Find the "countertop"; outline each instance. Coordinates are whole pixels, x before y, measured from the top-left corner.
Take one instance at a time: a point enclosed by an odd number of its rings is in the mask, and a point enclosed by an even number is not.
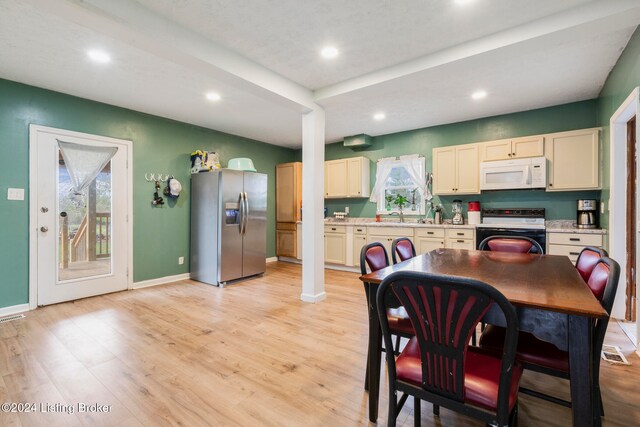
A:
[[[425,228],[457,228],[474,229],[476,225],[466,224],[462,225],[444,224],[423,224],[412,221],[401,223],[397,221],[387,221],[375,222],[375,218],[348,218],[339,220],[332,218],[328,218],[323,222],[327,225],[365,226],[370,227],[402,227]],[[607,229],[581,229],[577,228],[574,220],[548,220],[546,223],[546,232],[563,233],[605,234],[607,234]]]
[[[339,220],[331,218],[327,218],[324,223],[327,225],[339,225],[356,226],[379,227],[401,227],[424,228],[461,228],[474,229],[475,225],[463,224],[465,225],[442,224],[437,225],[435,224],[426,224],[418,223],[413,221],[401,223],[397,221],[387,221],[375,222],[375,218],[347,218],[343,220]]]
[[[546,232],[563,233],[571,233],[594,234],[607,234],[607,230],[599,228],[597,229],[585,229],[577,228],[575,220],[550,220],[546,222]]]

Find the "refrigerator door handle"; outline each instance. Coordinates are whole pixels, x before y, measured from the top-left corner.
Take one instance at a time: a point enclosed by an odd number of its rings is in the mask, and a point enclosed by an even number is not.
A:
[[[244,201],[245,207],[244,205],[243,220],[244,220],[243,235],[246,234],[246,230],[248,225],[249,219],[249,207],[248,196],[247,192],[243,192],[244,197]]]
[[[239,206],[239,213],[240,217],[239,226],[239,231],[240,235],[244,234],[245,215],[244,206],[244,193],[240,191],[239,196],[240,201]]]

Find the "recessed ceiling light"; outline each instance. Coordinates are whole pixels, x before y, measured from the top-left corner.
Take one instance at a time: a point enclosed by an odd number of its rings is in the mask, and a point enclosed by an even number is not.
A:
[[[373,118],[378,121],[382,120],[386,118],[386,115],[384,113],[380,112],[375,114],[374,114]]]
[[[327,46],[322,49],[321,52],[322,57],[326,58],[327,59],[332,59],[338,56],[338,49],[332,46]]]
[[[218,93],[213,92],[209,92],[206,94],[206,98],[211,101],[218,101],[222,98],[221,97]]]
[[[466,5],[471,3],[476,0],[454,0],[455,3],[459,5]]]
[[[95,62],[100,63],[108,63],[111,61],[111,57],[106,52],[99,50],[88,50],[87,53],[88,57]]]
[[[472,99],[476,100],[480,100],[486,97],[487,96],[487,92],[483,90],[478,90],[471,95]]]

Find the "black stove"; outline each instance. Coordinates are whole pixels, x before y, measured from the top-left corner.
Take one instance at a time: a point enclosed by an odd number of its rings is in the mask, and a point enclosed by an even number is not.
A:
[[[545,213],[545,208],[506,208],[502,209],[482,209],[482,223],[476,226],[476,248],[486,238],[492,236],[522,236],[531,238],[540,244],[543,249],[546,248]]]

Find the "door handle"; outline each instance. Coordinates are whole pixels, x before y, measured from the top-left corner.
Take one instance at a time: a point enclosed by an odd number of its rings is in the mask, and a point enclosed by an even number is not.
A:
[[[41,228],[40,226],[40,231],[43,232],[48,232],[48,227],[46,226],[42,226]]]
[[[243,192],[244,204],[244,208],[243,221],[244,219],[243,235],[246,234],[246,230],[248,225],[248,218],[250,213],[249,211],[248,196],[246,192]]]
[[[244,198],[243,194],[245,193],[241,192],[239,194],[239,205],[240,217],[239,228],[239,232],[242,236],[244,234],[245,214]]]

